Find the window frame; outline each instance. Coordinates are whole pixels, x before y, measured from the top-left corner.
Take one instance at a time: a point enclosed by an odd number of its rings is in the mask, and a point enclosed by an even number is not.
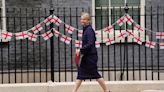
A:
[[[139,5],[140,9],[140,26],[144,28],[145,26],[145,16],[141,16],[145,13],[144,5],[145,7],[145,0],[140,0],[140,7]],[[92,0],[92,17],[93,15],[92,20],[92,25],[93,29],[96,29],[95,25],[96,26],[95,16],[96,12],[96,9],[100,8],[95,6],[96,1],[94,0]],[[107,33],[103,32],[103,41],[101,40],[102,36],[101,38],[101,32],[99,36],[97,36],[97,40],[100,42],[104,42],[103,43],[106,41],[104,40],[108,38]],[[109,9],[108,8],[109,12],[108,10],[109,14],[110,15],[111,15],[111,10],[113,7],[111,5],[111,1],[109,0],[109,5],[108,3],[109,7],[108,5]],[[110,16],[109,20],[109,25],[111,25],[111,21],[112,19]],[[132,42],[132,39],[130,38],[129,37],[128,42]],[[107,9],[107,7],[102,7],[102,9]],[[134,6],[133,8],[138,8],[138,6],[136,7]],[[116,30],[116,32],[119,32],[119,30]],[[148,37],[146,36],[147,41],[148,39]],[[122,43],[123,41],[124,43],[124,40],[121,40]],[[117,8],[121,8],[119,7],[114,7]],[[121,41],[117,41],[118,42],[120,42]],[[120,7],[123,8],[125,7]],[[131,29],[130,31],[132,31]]]

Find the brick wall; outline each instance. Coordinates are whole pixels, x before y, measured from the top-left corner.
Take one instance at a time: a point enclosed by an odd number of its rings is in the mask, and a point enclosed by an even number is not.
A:
[[[47,1],[43,0],[6,0],[6,3],[7,7],[36,7],[49,8],[50,6],[51,0],[45,0]],[[60,7],[58,6],[63,7],[90,7],[91,5],[91,0],[52,0],[52,2],[54,7]]]
[[[16,68],[18,70],[22,68],[25,69],[29,68],[30,69],[37,68],[35,69],[42,67],[40,68],[45,69],[47,63],[47,67],[50,67],[50,40],[46,41],[43,40],[42,37],[39,37],[37,42],[32,43],[31,41],[25,40],[19,40],[11,39],[13,40],[8,43],[0,45],[4,48],[0,49],[4,52],[2,54],[1,52],[3,58],[1,58],[4,65],[3,68],[5,69],[9,68],[10,65],[10,69],[14,69]],[[16,32],[24,31],[32,27],[37,24],[41,21],[46,17],[49,16],[50,0],[6,0],[6,4],[7,26],[7,31],[15,33]],[[81,28],[79,22],[79,17],[77,22],[75,18],[71,18],[67,16],[70,15],[70,12],[71,12],[72,15],[80,16],[82,9],[76,9],[76,7],[84,8],[86,11],[91,4],[91,1],[83,0],[53,0],[54,10],[54,15],[58,14],[58,15],[61,19],[67,23],[72,25],[73,26]],[[55,66],[57,69],[59,65],[58,52],[58,48],[60,48],[60,58],[61,68],[64,67],[66,61],[67,68],[68,67],[72,66],[68,63],[71,63],[71,51],[70,46],[66,45],[63,44],[65,43],[60,42],[59,45],[61,46],[57,46],[58,44],[58,40],[59,39],[55,38],[55,48],[54,46],[55,52],[55,56],[54,54],[55,62]],[[44,32],[49,30],[49,27],[47,27],[40,33],[44,33]],[[64,25],[63,25],[59,28],[61,32],[64,33],[63,29]],[[72,55],[74,55],[74,46],[73,44],[72,51]],[[60,6],[60,9],[56,8]],[[74,6],[70,10],[70,7]],[[69,8],[61,8],[63,7],[67,7]],[[63,17],[64,15],[68,17]],[[75,35],[72,36],[75,38]],[[0,63],[1,66],[3,64],[1,63]],[[77,13],[74,12],[78,11],[77,12]],[[67,52],[66,53],[66,54],[63,53]]]
[[[34,48],[32,44],[31,46],[29,41],[22,41],[22,45],[20,40],[16,42],[16,47],[15,46],[15,40],[12,40],[8,45],[3,45],[3,64],[7,65],[9,60],[11,64],[12,65],[10,65],[13,70],[15,67],[14,63],[16,62],[17,63],[17,67],[21,68],[21,64],[23,64],[23,68],[27,69],[27,65],[29,68],[33,68],[34,63],[38,69],[40,67],[45,68],[46,62],[44,61],[48,61],[48,68],[50,65],[50,46],[49,41],[45,42],[42,38],[40,38],[40,42],[38,41],[34,43]],[[50,0],[6,0],[6,7],[8,8],[7,12],[7,16],[12,17],[8,21],[8,31],[14,32],[23,31],[29,28],[30,28],[44,19],[44,17],[49,15],[49,9],[48,9],[45,14],[44,8],[49,8],[50,6]],[[88,11],[88,7],[92,8],[91,7],[92,3],[91,4],[91,0],[53,0],[54,10],[55,8],[54,14],[56,15],[58,14],[61,19],[67,23],[70,24],[75,27],[81,29],[81,27],[79,23],[80,17],[79,17],[77,22],[75,18],[63,17],[63,15],[71,15],[70,14],[70,9],[69,7],[74,7],[74,9],[71,9],[71,13],[72,15],[76,15],[76,11],[78,11],[77,16],[80,16],[80,13],[84,10],[80,9],[76,10],[75,6],[76,7],[84,8],[85,11]],[[108,65],[109,62],[110,64],[113,68],[115,63],[117,68],[118,67],[119,67],[121,62],[123,62],[123,53],[124,49],[123,45],[117,44],[108,47],[107,46],[103,46],[103,48],[99,48],[98,50],[99,56],[99,60],[98,64],[100,68],[103,64],[106,68]],[[67,65],[67,67],[71,67],[70,63],[73,58],[74,57],[70,55],[74,55],[74,51],[75,49],[73,45],[72,47],[69,45],[64,45],[61,41],[58,45],[58,39],[55,38],[55,43],[54,41],[55,49],[55,56],[54,54],[55,62],[55,68],[58,68],[60,63],[61,68],[65,66],[63,65]],[[151,58],[151,54],[147,54],[147,56],[144,56],[145,51],[145,47],[131,44],[129,44],[128,47],[128,60],[129,66],[133,67],[132,66],[133,62],[137,68],[138,68],[139,64],[139,60],[141,62],[141,66],[145,66],[145,57],[147,57],[147,65],[150,66],[152,65]],[[13,19],[12,16],[18,16],[16,17],[23,16],[32,17],[39,16],[37,17],[43,16],[43,18],[37,19],[39,18],[35,18],[36,21],[32,22],[33,21],[29,19],[28,23],[28,27],[24,21],[26,21],[26,18],[22,18],[21,27],[21,29],[19,25],[20,25],[20,20],[16,18],[17,19]],[[155,7],[160,4],[162,6],[164,5],[163,0],[155,0],[157,1],[150,0],[146,0],[146,6],[152,5]],[[152,64],[157,67],[157,50],[153,50],[154,55],[153,58],[154,63]],[[150,27],[150,17],[147,17],[146,25],[149,29]],[[164,59],[162,56],[164,52],[160,52],[160,61]],[[9,46],[10,50],[10,58],[8,58],[8,47],[6,46]],[[63,26],[59,28],[60,32],[64,32],[63,30]],[[148,48],[145,52],[149,53],[152,51]],[[154,25],[153,29],[156,31],[157,26]],[[156,8],[153,9],[154,13],[156,13]],[[41,49],[41,54],[37,54],[39,53],[39,49]],[[41,8],[40,12],[36,9]],[[60,47],[60,53],[58,50],[59,45]],[[159,25],[162,26],[162,20]],[[28,57],[27,59],[27,53],[30,53]],[[155,17],[153,21],[157,21]],[[25,49],[21,51],[21,47]],[[47,55],[45,52],[47,48]],[[21,56],[21,52],[27,52],[23,53]],[[29,12],[28,13],[27,15],[25,11]],[[134,63],[133,60],[133,54],[134,56]],[[25,8],[21,10],[19,8]],[[31,8],[35,8],[32,11]],[[149,13],[151,11],[145,11]],[[73,38],[75,38],[75,35],[73,35]],[[162,62],[160,62],[160,65],[162,65]],[[58,7],[60,7],[59,11],[57,6]],[[69,8],[62,8],[63,7],[67,7]],[[60,61],[59,58],[59,53],[60,55]],[[43,31],[43,32],[48,30],[48,29]],[[72,54],[71,51],[71,47],[72,49]],[[102,54],[102,50],[103,52],[103,57]],[[120,53],[121,50],[122,56]],[[14,23],[13,21],[15,21],[15,25]],[[16,48],[16,52],[15,52],[15,48]],[[140,56],[138,56],[139,54],[140,52]],[[41,44],[41,46],[38,45]],[[22,46],[19,45],[21,44]],[[3,66],[6,67],[8,66]],[[65,14],[64,13],[65,10]],[[102,61],[103,58],[103,62]]]

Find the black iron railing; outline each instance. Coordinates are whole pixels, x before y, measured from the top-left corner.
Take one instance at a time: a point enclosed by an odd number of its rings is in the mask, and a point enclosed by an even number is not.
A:
[[[73,81],[76,79],[77,71],[76,65],[74,63],[74,57],[75,47],[73,41],[68,45],[60,41],[60,38],[53,37],[45,42],[41,36],[39,36],[36,42],[29,41],[28,39],[20,40],[16,40],[14,36],[11,41],[7,42],[0,42],[0,83],[15,83],[46,82],[50,80],[59,82],[63,81],[65,82],[69,81]],[[97,49],[99,58],[98,65],[100,74],[108,81],[115,80],[113,81],[126,80],[163,80],[162,75],[163,77],[164,71],[164,66],[163,59],[164,51],[158,47],[157,45],[155,49],[151,49],[144,46],[145,43],[139,45],[134,42],[128,42],[126,43],[121,41],[116,43],[112,45],[106,46],[103,41],[105,36],[102,30],[100,36],[97,39],[101,40],[101,47]],[[91,12],[91,8],[69,8],[63,7],[65,8],[43,9],[30,9],[32,8],[20,9],[16,8],[12,9],[6,9],[6,16],[0,18],[6,18],[7,24],[7,31],[15,33],[27,30],[39,23],[52,14],[57,16],[64,22],[78,29],[82,29],[80,22],[80,18],[81,12]],[[129,13],[135,21],[139,24],[144,21],[144,26],[152,31],[152,32],[146,31],[145,34],[145,40],[155,41],[159,43],[164,40],[156,40],[153,32],[158,32],[163,32],[164,28],[164,14],[163,7],[142,7],[144,11],[141,14],[141,7],[129,7]],[[102,13],[91,16],[95,22],[96,30],[104,28],[104,25],[110,25],[116,20],[124,14],[124,8],[112,7],[101,7],[97,13]],[[76,31],[71,35],[64,31],[65,25],[63,24],[59,27],[54,24],[52,24],[49,26],[44,25],[44,28],[39,34],[49,31],[53,27],[61,33],[71,37],[75,39],[82,39],[77,36],[78,32]],[[134,25],[130,26],[125,24],[128,30],[134,31]],[[120,31],[126,29],[123,27],[114,26],[116,30]],[[107,11],[111,10],[111,14]],[[106,13],[102,12],[106,10]],[[108,35],[109,38],[112,35]]]

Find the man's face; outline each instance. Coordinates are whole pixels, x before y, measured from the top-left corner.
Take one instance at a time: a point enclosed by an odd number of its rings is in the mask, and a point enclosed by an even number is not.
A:
[[[90,25],[89,24],[90,22],[88,17],[82,16],[80,21],[82,26]]]

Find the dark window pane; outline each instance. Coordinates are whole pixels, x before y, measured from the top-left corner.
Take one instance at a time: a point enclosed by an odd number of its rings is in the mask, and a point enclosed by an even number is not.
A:
[[[95,3],[96,7],[101,7],[101,6],[105,7],[109,6],[109,0],[95,0]]]
[[[125,14],[124,9],[120,8],[115,8],[111,9],[111,24],[115,23],[115,22]],[[124,25],[122,26],[121,27],[116,24],[115,27],[116,31],[118,29],[124,29]]]
[[[96,18],[95,22],[96,20],[96,30],[101,29],[107,26],[108,26],[109,22],[109,15],[108,17],[109,14],[108,9],[104,9],[100,10],[102,9],[97,9],[96,11],[96,15],[95,20]]]
[[[114,7],[119,6],[124,6],[125,0],[111,0],[111,6],[116,6]],[[127,0],[128,5],[131,6],[139,6],[140,4],[140,0]]]
[[[101,7],[101,6],[105,7],[112,6],[113,8],[111,9],[111,13],[110,15],[108,9],[96,9],[96,19],[95,17],[96,21],[95,19],[96,26],[96,29],[101,29],[107,26],[112,24],[117,21],[120,17],[122,17],[125,13],[124,9],[120,7],[124,6],[124,0],[94,0],[96,1],[96,7]],[[136,23],[140,24],[139,22],[140,18],[141,17],[137,15],[140,15],[140,9],[138,8],[133,8],[133,11],[132,8],[129,8],[128,15],[129,13],[132,17],[133,14],[133,19]],[[142,0],[127,0],[128,5],[131,6],[138,6],[140,5],[140,1]],[[116,25],[115,28],[117,30],[122,29],[120,30],[126,29],[123,27],[125,27],[124,25],[120,27],[121,26]],[[131,29],[133,29],[131,28],[133,27],[128,25],[128,28]],[[111,24],[109,24],[109,20],[111,20]],[[110,1],[111,5],[109,5],[109,1]],[[110,18],[112,19],[109,19]]]

